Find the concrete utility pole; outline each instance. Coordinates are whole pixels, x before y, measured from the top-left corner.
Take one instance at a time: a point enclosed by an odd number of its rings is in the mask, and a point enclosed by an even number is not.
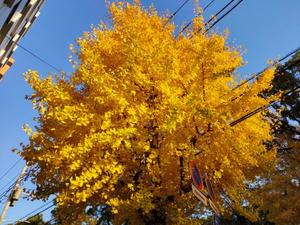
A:
[[[17,180],[14,185],[5,205],[2,212],[0,216],[0,225],[1,225],[6,214],[9,208],[9,207],[13,207],[15,203],[19,198],[22,192],[22,187],[21,189],[20,183],[23,178],[27,168],[27,165],[25,164]]]

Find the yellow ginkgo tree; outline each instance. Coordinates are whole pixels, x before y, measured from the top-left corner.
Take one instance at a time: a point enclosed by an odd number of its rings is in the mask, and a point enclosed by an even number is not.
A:
[[[245,188],[261,174],[272,169],[276,152],[267,148],[265,144],[272,139],[269,122],[263,115],[258,114],[234,126],[230,126],[231,122],[259,107],[268,104],[268,100],[260,97],[259,93],[269,88],[274,72],[272,68],[265,71],[259,80],[251,84],[246,84],[232,92],[232,87],[236,86],[235,70],[243,64],[239,49],[226,45],[226,34],[220,35],[215,33],[205,34],[201,31],[204,27],[203,18],[195,18],[193,28],[176,37],[174,24],[169,23],[167,18],[159,16],[154,8],[145,9],[138,3],[131,4],[117,1],[109,6],[112,23],[111,28],[102,23],[78,39],[78,47],[71,50],[77,57],[72,61],[75,71],[70,77],[63,74],[41,78],[37,71],[29,71],[25,77],[34,92],[29,98],[38,112],[37,125],[34,131],[26,126],[30,141],[20,153],[31,167],[29,174],[36,186],[33,197],[37,199],[46,199],[53,194],[57,203],[56,215],[66,224],[77,223],[86,219],[88,208],[104,205],[109,207],[113,215],[114,224],[120,224],[127,220],[132,224],[191,224],[197,221],[193,215],[200,213],[199,201],[193,196],[190,186],[191,180],[188,170],[188,161],[195,160],[200,170],[210,178],[217,197],[217,204],[223,214],[229,209],[225,202],[229,203],[238,212],[252,219],[256,217],[255,207],[250,207],[259,201]]]

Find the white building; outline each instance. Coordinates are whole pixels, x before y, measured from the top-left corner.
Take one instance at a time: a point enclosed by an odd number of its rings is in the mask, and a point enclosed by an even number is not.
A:
[[[12,65],[14,61],[11,57],[14,51],[16,50],[18,41],[24,36],[36,18],[39,14],[39,11],[45,0],[0,0],[0,80],[8,69]]]

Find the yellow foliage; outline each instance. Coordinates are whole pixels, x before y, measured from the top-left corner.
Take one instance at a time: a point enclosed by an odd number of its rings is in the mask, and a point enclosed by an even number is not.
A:
[[[271,140],[269,123],[259,114],[233,127],[229,126],[230,122],[269,102],[258,95],[262,90],[270,88],[270,82],[273,77],[273,69],[266,71],[258,82],[246,85],[234,91],[230,89],[236,84],[234,71],[243,63],[237,50],[226,45],[226,36],[216,34],[204,35],[195,31],[203,25],[203,18],[195,19],[196,27],[188,32],[193,34],[192,38],[182,34],[177,40],[174,36],[174,24],[166,24],[167,19],[159,17],[153,8],[148,11],[137,3],[133,4],[119,2],[110,4],[110,11],[113,24],[112,29],[102,24],[78,40],[78,49],[72,49],[79,61],[73,64],[76,70],[69,80],[64,75],[56,76],[55,82],[51,76],[42,79],[36,71],[29,71],[26,75],[26,79],[34,91],[31,98],[35,108],[39,110],[39,125],[33,136],[27,126],[26,130],[30,136],[30,144],[24,148],[21,154],[34,169],[31,174],[37,186],[36,198],[46,198],[51,194],[55,194],[59,205],[58,210],[63,216],[70,208],[79,215],[84,214],[85,207],[106,204],[111,206],[117,225],[129,218],[133,224],[142,224],[146,217],[155,211],[165,212],[165,219],[170,224],[193,224],[190,215],[194,213],[198,203],[190,192],[186,193],[179,189],[182,185],[189,186],[190,182],[187,164],[193,158],[198,162],[200,170],[208,174],[213,181],[213,185],[217,194],[225,192],[242,215],[255,215],[240,206],[240,202],[246,198],[244,181],[251,181],[262,172],[267,171],[271,168],[275,158],[274,151],[266,149],[264,143]],[[183,180],[180,180],[180,170],[179,157],[184,157]],[[84,216],[64,218],[66,225]],[[219,206],[223,200],[218,196]]]

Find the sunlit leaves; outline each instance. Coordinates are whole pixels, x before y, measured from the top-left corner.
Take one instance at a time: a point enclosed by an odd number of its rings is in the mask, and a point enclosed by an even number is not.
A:
[[[49,76],[42,80],[36,71],[29,71],[25,77],[35,92],[30,97],[39,112],[39,123],[34,135],[30,135],[30,144],[23,149],[22,156],[37,169],[32,174],[37,187],[36,198],[46,198],[51,194],[57,194],[58,212],[76,211],[78,217],[67,217],[65,221],[79,220],[86,207],[104,204],[110,206],[116,223],[120,223],[129,218],[133,224],[141,224],[148,220],[158,210],[165,215],[164,220],[170,224],[184,224],[193,223],[189,216],[195,212],[198,203],[189,190],[190,182],[187,165],[189,160],[196,159],[200,169],[211,178],[216,193],[226,192],[241,213],[248,214],[239,204],[246,197],[244,181],[254,179],[256,175],[270,168],[274,158],[274,151],[265,149],[264,142],[271,140],[269,123],[261,115],[257,115],[234,127],[228,125],[231,121],[269,102],[257,95],[263,90],[268,88],[273,75],[273,69],[268,70],[257,83],[247,85],[235,91],[231,91],[232,84],[236,84],[234,71],[243,63],[237,50],[226,45],[226,36],[214,34],[204,35],[195,31],[203,25],[203,18],[197,19],[195,28],[187,33],[193,33],[193,38],[181,34],[177,40],[174,36],[174,24],[166,24],[167,19],[159,17],[153,8],[147,11],[138,4],[114,3],[109,7],[113,24],[112,29],[102,24],[78,40],[78,48],[72,50],[78,58],[78,62],[74,63],[76,70],[69,80],[63,74],[55,81]],[[183,167],[180,166],[179,157],[183,157]],[[222,198],[218,198],[219,206],[222,207]]]

